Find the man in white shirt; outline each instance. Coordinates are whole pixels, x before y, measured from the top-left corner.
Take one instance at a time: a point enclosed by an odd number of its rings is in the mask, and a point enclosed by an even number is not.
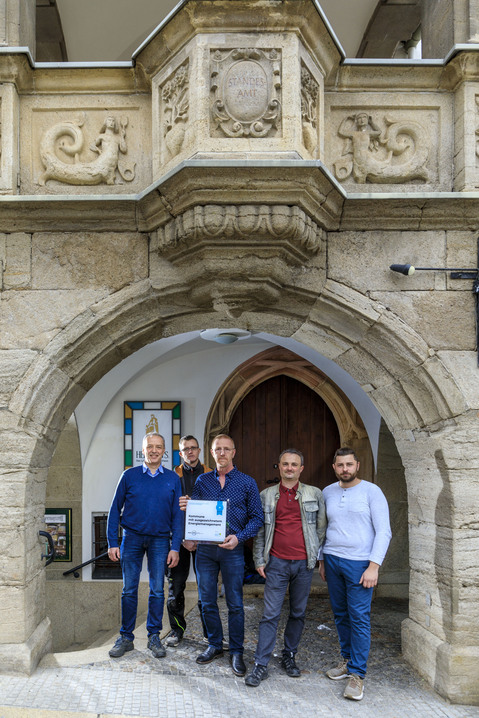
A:
[[[320,561],[319,570],[322,579],[327,581],[331,605],[333,611],[341,649],[341,660],[338,666],[327,671],[326,675],[332,680],[349,679],[343,697],[360,701],[363,696],[363,681],[366,673],[370,644],[370,612],[373,588],[377,585],[379,568],[387,551],[391,535],[387,500],[379,487],[368,481],[362,481],[358,475],[360,463],[352,448],[343,447],[335,453],[333,468],[338,482],[327,486],[323,491],[328,523],[325,542],[319,554]]]

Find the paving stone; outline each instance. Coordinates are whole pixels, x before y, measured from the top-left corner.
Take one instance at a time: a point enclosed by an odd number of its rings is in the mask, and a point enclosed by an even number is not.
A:
[[[435,693],[404,661],[400,652],[400,623],[407,615],[407,602],[399,600],[377,599],[373,602],[372,625],[372,644],[363,702],[359,703],[343,700],[344,682],[333,682],[325,677],[324,671],[338,660],[337,636],[328,598],[320,596],[310,596],[304,632],[297,657],[302,673],[299,679],[288,678],[280,667],[282,629],[287,619],[287,605],[283,610],[274,654],[269,667],[270,677],[257,688],[245,687],[244,680],[231,673],[227,655],[205,666],[196,665],[195,658],[205,648],[197,609],[190,612],[186,636],[177,648],[168,648],[166,658],[156,660],[149,651],[134,650],[116,661],[109,658],[105,647],[105,659],[86,665],[40,668],[30,677],[0,674],[0,718],[83,718],[90,715],[100,718],[125,718],[130,715],[151,718],[282,718],[286,715],[312,715],[316,717],[343,718],[377,715],[383,718],[468,718],[479,717],[479,707],[451,705]],[[245,596],[246,625],[245,660],[248,665],[253,664],[258,624],[262,614],[262,599]],[[220,610],[224,627],[226,623],[225,600],[220,598]]]

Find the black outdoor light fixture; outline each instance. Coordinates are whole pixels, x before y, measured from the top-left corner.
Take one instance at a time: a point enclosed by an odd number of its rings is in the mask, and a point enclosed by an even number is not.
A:
[[[450,279],[469,279],[473,280],[473,284],[472,288],[475,299],[476,321],[476,349],[478,352],[478,367],[479,365],[479,236],[477,239],[477,268],[449,268],[427,267],[415,267],[409,264],[394,264],[390,265],[390,269],[406,276],[410,276],[417,271],[431,271],[450,272]]]

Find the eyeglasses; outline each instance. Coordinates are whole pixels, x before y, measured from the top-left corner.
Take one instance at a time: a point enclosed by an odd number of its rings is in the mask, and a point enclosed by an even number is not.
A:
[[[219,447],[219,448],[212,449],[215,454],[225,453],[228,453],[233,451],[236,449],[232,448]]]
[[[195,447],[186,447],[180,450],[181,451],[184,453],[188,453],[188,452],[200,450],[198,449],[201,447],[197,446]]]

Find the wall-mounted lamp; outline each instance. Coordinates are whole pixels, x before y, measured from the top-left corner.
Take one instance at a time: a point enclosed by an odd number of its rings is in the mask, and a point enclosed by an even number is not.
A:
[[[421,267],[415,267],[409,264],[394,264],[390,265],[390,269],[406,276],[410,276],[417,271],[435,271],[450,272],[450,279],[469,279],[473,280],[473,285],[472,290],[475,298],[476,320],[476,349],[478,352],[478,367],[479,365],[479,236],[477,242],[477,268],[453,268]]]

